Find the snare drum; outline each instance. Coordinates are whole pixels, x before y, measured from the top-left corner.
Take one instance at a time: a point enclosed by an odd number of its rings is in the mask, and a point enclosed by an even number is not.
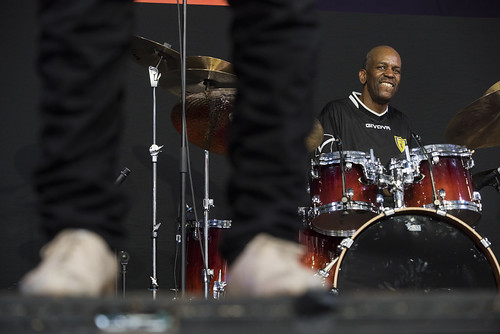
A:
[[[186,271],[186,291],[195,296],[203,296],[203,275],[204,263],[202,255],[204,236],[204,221],[198,223],[192,221],[188,227],[186,235],[186,256],[187,260]],[[219,244],[225,231],[231,227],[231,220],[214,220],[208,220],[208,269],[213,269],[213,276],[209,287],[210,295],[217,299],[223,294],[225,285],[227,281],[226,272],[227,274],[227,262],[223,259],[218,250]]]
[[[424,146],[427,155],[419,148],[412,149],[411,154],[411,160],[414,165],[419,166],[420,172],[423,178],[407,187],[404,193],[404,200],[406,207],[419,207],[434,208],[434,203],[432,181],[428,158],[432,161],[432,171],[436,193],[439,201],[439,208],[473,226],[475,226],[480,218],[482,209],[479,192],[475,192],[470,171],[470,169],[475,165],[471,157],[472,153],[465,147],[456,145],[444,144],[432,145]]]
[[[365,222],[378,214],[378,187],[375,183],[376,177],[372,171],[378,169],[371,166],[375,163],[370,162],[368,154],[355,151],[343,151],[343,166],[341,166],[341,157],[338,151],[320,155],[312,161],[310,181],[310,192],[313,210],[311,223],[317,231],[334,236],[350,236]],[[343,180],[342,169],[344,170],[345,184],[345,193],[344,195]]]
[[[489,246],[489,242],[460,220],[450,215],[439,215],[433,210],[422,208],[408,208],[388,211],[370,220],[351,237],[343,240],[340,244],[345,247],[340,254],[334,278],[333,286],[340,293],[358,291],[376,290],[429,293],[470,289],[500,291],[500,269],[496,258]]]

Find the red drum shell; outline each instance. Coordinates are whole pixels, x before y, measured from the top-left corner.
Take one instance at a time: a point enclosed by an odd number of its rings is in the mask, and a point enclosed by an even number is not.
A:
[[[310,193],[312,202],[316,212],[314,213],[311,221],[313,226],[319,231],[328,235],[343,236],[348,236],[353,234],[355,230],[372,217],[377,215],[377,195],[379,189],[377,185],[368,183],[365,177],[364,164],[367,158],[365,153],[354,151],[344,151],[344,163],[350,165],[350,168],[344,168],[345,182],[345,189],[353,189],[353,196],[345,205],[342,201],[343,194],[342,171],[340,163],[339,152],[333,152],[329,154],[329,160],[312,166],[312,172],[315,176],[310,178]]]
[[[202,250],[204,238],[203,222],[196,224],[193,222],[187,230],[186,237],[186,290],[190,295],[197,296],[203,296],[203,285],[202,272],[204,265],[202,255]],[[214,286],[214,282],[219,280],[219,276],[222,282],[227,282],[227,263],[219,253],[218,248],[221,240],[226,230],[231,227],[231,220],[209,220],[208,237],[208,263],[209,269],[214,269],[214,275],[210,284],[210,296],[213,295]]]
[[[474,188],[470,171],[473,164],[471,157],[471,153],[466,149],[460,146],[443,144],[444,145],[430,145],[424,147],[428,153],[438,161],[432,164],[433,175],[436,192],[443,188],[446,195],[443,203],[444,209],[449,213],[471,225],[474,226],[481,217],[481,206],[476,203],[474,196]],[[408,186],[404,193],[404,200],[406,207],[422,207],[433,208],[433,191],[429,165],[427,158],[421,155],[421,151],[412,150],[413,159],[419,161],[419,169],[423,179]]]

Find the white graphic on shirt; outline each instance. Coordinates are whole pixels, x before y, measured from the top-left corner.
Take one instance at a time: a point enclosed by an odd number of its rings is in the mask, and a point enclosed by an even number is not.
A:
[[[328,134],[324,134],[324,137],[332,137],[326,140],[317,148],[320,154],[322,152],[324,147],[329,144],[330,144],[330,152],[334,151],[333,146],[334,143],[337,142],[336,138],[332,135]]]
[[[389,131],[391,130],[390,126],[386,125],[380,125],[376,124],[366,123],[365,126],[367,128],[371,128],[379,130],[385,130]]]

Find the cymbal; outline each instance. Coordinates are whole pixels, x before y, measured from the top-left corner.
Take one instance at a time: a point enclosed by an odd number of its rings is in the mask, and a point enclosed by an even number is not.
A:
[[[308,152],[312,152],[322,143],[324,134],[324,131],[322,126],[318,119],[315,118],[314,121],[313,128],[311,132],[306,139],[306,147],[308,151]]]
[[[500,145],[500,80],[487,90],[484,95],[467,106],[456,115],[448,124],[445,133],[446,139],[453,144],[463,145],[470,149],[493,147]]]
[[[236,76],[232,64],[224,60],[207,56],[191,56],[186,58],[186,95],[203,92],[208,89],[211,90],[219,88],[236,88]],[[181,96],[181,68],[165,72],[160,79],[160,86],[165,89],[178,96]]]
[[[146,68],[150,66],[156,67],[158,65],[159,72],[163,74],[169,71],[180,69],[181,66],[180,53],[172,49],[168,46],[156,42],[140,36],[133,36],[131,43],[131,57],[133,61]]]
[[[199,147],[216,154],[227,155],[228,130],[232,111],[236,94],[236,89],[226,88],[228,89],[216,89],[199,92],[186,96],[186,129],[189,142],[193,143]],[[182,103],[181,101],[174,106],[171,115],[171,121],[178,132],[181,133],[182,123]]]
[[[236,89],[232,88],[225,88],[223,89],[215,89],[203,91],[186,96],[186,129],[189,142],[194,144],[199,147],[214,153],[227,156],[228,132],[232,117],[232,112],[236,95]],[[309,152],[314,151],[321,143],[323,139],[323,128],[318,120],[314,119],[313,129],[306,139],[306,146]],[[178,132],[181,133],[182,121],[182,102],[180,101],[173,108],[171,114],[171,121]]]

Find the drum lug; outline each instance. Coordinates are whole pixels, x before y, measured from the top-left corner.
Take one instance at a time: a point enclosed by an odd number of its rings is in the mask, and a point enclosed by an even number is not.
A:
[[[444,217],[445,215],[446,217],[447,213],[445,210],[438,208],[436,210],[436,214],[437,214]]]
[[[446,192],[443,188],[439,189],[438,194],[438,195],[442,202],[443,201],[444,201],[446,197]]]
[[[488,242],[490,241],[486,238],[482,238],[484,239],[480,239],[482,240],[480,241],[482,245],[486,248],[489,248],[491,246],[491,242]]]
[[[378,211],[379,213],[384,211],[384,198],[382,194],[377,194],[376,197],[376,201],[378,205]]]
[[[345,171],[347,171],[347,172],[351,170],[352,168],[352,162],[346,162],[345,165]]]
[[[354,196],[354,189],[352,188],[348,188],[346,191],[346,196],[350,202],[350,199],[351,201]]]
[[[465,169],[472,169],[475,165],[475,164],[473,159],[469,157],[466,161],[467,162],[463,163],[463,156],[462,158],[462,162]]]
[[[350,238],[345,238],[340,242],[340,246],[344,248],[350,248],[354,242],[354,240]]]
[[[391,208],[390,208],[388,209],[387,209],[383,212],[385,216],[390,216],[394,214],[395,212],[395,210]]]
[[[223,271],[219,270],[219,276],[218,280],[214,282],[213,289],[213,298],[215,299],[219,299],[225,295],[225,288],[227,284],[225,281],[222,281],[222,272]]]
[[[318,179],[319,177],[318,170],[314,168],[311,168],[310,173],[311,178],[314,179]]]
[[[436,165],[438,164],[440,159],[439,156],[433,156],[432,158],[432,162],[435,166]]]

